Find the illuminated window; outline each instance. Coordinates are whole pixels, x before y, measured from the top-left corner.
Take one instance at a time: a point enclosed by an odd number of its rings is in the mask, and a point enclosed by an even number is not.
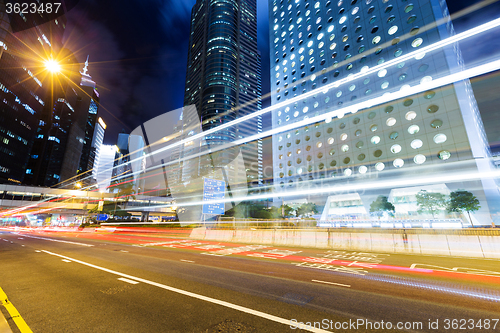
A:
[[[401,168],[404,164],[404,160],[400,159],[395,159],[393,162],[394,167],[399,168]]]
[[[419,164],[419,165],[424,163],[426,161],[426,157],[424,155],[420,154],[419,154],[414,157],[414,163]]]
[[[438,134],[434,136],[433,141],[437,144],[441,144],[447,141],[447,137],[446,135],[441,133],[442,134]]]
[[[406,113],[405,118],[409,121],[410,121],[416,118],[416,112],[412,111],[410,111]]]
[[[415,134],[419,132],[419,126],[417,125],[411,125],[408,129],[408,133],[411,134]]]
[[[438,158],[442,160],[446,160],[450,158],[451,157],[451,153],[449,151],[443,150],[438,153]]]
[[[416,38],[416,39],[412,41],[411,45],[415,48],[421,46],[422,42],[423,44],[423,39],[421,38]]]
[[[422,147],[423,145],[423,144],[422,140],[418,139],[416,139],[412,141],[410,145],[413,149],[418,149]]]
[[[399,144],[394,144],[396,145],[391,146],[391,152],[395,154],[396,154],[400,152],[401,152],[402,148]]]
[[[389,35],[393,35],[394,34],[398,31],[398,27],[397,26],[393,26],[391,27],[390,27],[388,31]]]

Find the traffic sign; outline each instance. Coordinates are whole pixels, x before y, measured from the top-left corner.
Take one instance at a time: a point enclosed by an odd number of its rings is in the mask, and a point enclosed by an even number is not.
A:
[[[212,203],[203,204],[203,214],[216,215],[220,215],[224,214],[225,210],[225,203],[221,200],[225,200],[225,182],[220,180],[204,178],[204,182],[203,201],[216,201]],[[222,202],[217,202],[220,200]]]

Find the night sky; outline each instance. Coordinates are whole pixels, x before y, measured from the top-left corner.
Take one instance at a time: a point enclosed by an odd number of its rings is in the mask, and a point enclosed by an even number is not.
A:
[[[101,96],[100,115],[108,125],[105,138],[105,144],[115,144],[118,133],[123,130],[128,133],[142,123],[167,111],[182,107],[183,101],[190,22],[190,11],[196,0],[105,0],[80,0],[79,5],[68,13],[67,31],[65,37],[67,45],[82,63],[90,56],[89,72],[97,83]],[[473,86],[487,129],[490,143],[500,149],[500,123],[497,111],[499,78],[494,74],[473,81]],[[262,57],[262,76],[263,94],[269,92],[269,47],[268,24],[268,0],[258,0],[258,44]],[[479,59],[500,54],[500,39],[494,37],[500,35],[498,30],[488,37],[476,38],[461,47],[466,64],[472,64]],[[456,31],[460,32],[500,16],[500,4],[497,2],[481,10],[454,21]],[[481,2],[470,0],[448,0],[448,6],[452,14],[466,7]],[[269,101],[264,101],[264,105],[268,105]]]

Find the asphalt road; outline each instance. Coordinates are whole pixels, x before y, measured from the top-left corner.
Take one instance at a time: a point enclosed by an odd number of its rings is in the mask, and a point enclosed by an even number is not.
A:
[[[164,235],[53,233],[22,233],[0,232],[0,286],[33,332],[295,332],[300,331],[371,332],[397,331],[420,332],[483,332],[500,331],[500,325],[494,319],[500,319],[500,263],[494,260],[395,255],[320,250],[267,247],[172,238]],[[6,309],[0,306],[14,332],[19,331]],[[301,323],[316,323],[318,330],[297,328]],[[407,326],[399,331],[396,325]]]

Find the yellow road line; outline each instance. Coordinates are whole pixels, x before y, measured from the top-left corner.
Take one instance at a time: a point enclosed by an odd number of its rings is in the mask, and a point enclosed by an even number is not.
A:
[[[21,316],[17,310],[10,301],[9,301],[7,296],[4,291],[0,288],[0,303],[6,308],[10,315],[13,320],[19,329],[21,333],[33,333],[32,331]]]

